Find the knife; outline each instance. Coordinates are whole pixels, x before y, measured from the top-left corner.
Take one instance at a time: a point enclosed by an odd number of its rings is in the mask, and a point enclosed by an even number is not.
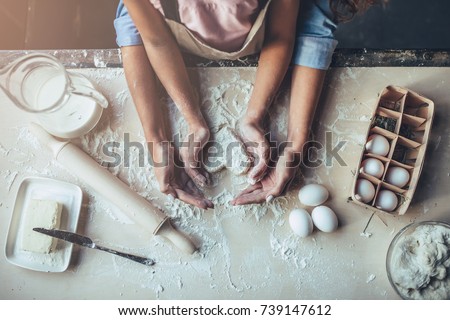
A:
[[[150,266],[155,264],[154,260],[147,258],[138,256],[131,254],[121,252],[108,248],[98,245],[94,241],[88,237],[78,234],[66,231],[54,229],[37,228],[33,228],[34,231],[56,238],[79,245],[93,249],[97,249],[103,251],[117,255],[145,265]]]

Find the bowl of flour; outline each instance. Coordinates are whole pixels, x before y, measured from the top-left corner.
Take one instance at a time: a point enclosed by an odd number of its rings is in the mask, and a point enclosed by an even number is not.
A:
[[[395,290],[403,299],[420,300],[450,299],[450,224],[442,222],[426,221],[422,222],[413,223],[405,227],[395,236],[390,245],[387,254],[386,265],[388,277],[391,284]]]

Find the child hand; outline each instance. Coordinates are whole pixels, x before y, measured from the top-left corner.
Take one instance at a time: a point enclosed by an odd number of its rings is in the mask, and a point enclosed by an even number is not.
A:
[[[214,204],[209,200],[204,197],[204,196],[191,179],[187,175],[183,168],[179,168],[173,165],[172,166],[157,169],[157,177],[160,187],[161,192],[178,199],[184,202],[205,210],[210,208],[214,208]]]
[[[290,185],[294,178],[299,165],[298,157],[299,156],[289,151],[285,150],[282,156],[278,160],[276,166],[269,169],[267,173],[262,180],[253,185],[250,186],[239,194],[231,202],[232,205],[240,205],[256,203],[270,202],[275,198],[285,193],[289,189]]]
[[[161,192],[174,198],[177,198],[182,201],[200,208],[203,209],[213,208],[214,206],[212,202],[204,197],[204,196],[186,173],[183,168],[175,164],[174,157],[174,148],[166,142],[159,144],[153,148],[152,154],[155,165],[154,170]]]
[[[192,180],[196,185],[200,187],[204,187],[210,184],[209,174],[201,167],[200,154],[207,142],[209,141],[210,135],[209,129],[205,126],[195,127],[190,126],[186,142],[185,140],[180,148],[180,155],[181,159],[184,163],[184,169],[186,173]]]
[[[239,127],[240,134],[243,140],[248,154],[254,157],[253,167],[248,174],[248,179],[249,183],[253,185],[262,179],[266,173],[268,167],[268,163],[270,155],[270,147],[265,137],[264,131],[261,125],[257,122],[251,121],[244,119],[241,123]]]

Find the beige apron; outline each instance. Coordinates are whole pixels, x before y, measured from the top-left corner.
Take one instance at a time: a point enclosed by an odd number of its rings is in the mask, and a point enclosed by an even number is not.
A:
[[[241,49],[234,52],[225,52],[214,48],[204,43],[200,40],[185,26],[181,23],[176,21],[177,14],[171,14],[176,10],[178,10],[177,6],[169,8],[163,5],[163,9],[166,17],[166,21],[169,26],[179,45],[182,50],[188,53],[194,54],[208,59],[215,60],[225,59],[230,60],[235,60],[245,56],[260,52],[264,42],[265,26],[265,22],[267,13],[271,0],[268,0],[256,19]],[[161,3],[169,3],[172,1],[161,1]]]

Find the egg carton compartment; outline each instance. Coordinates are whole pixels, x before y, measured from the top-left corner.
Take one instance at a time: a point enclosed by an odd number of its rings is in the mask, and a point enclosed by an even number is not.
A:
[[[404,137],[398,136],[395,140],[395,144],[392,146],[393,150],[392,154],[390,158],[398,162],[411,166],[415,166],[417,161],[418,161],[420,150],[423,149],[421,144],[415,141],[408,139]]]
[[[406,114],[403,114],[401,121],[399,132],[399,135],[408,139],[421,143],[424,141],[424,137],[426,129],[426,119]]]
[[[380,180],[384,177],[388,164],[391,160],[389,158],[374,154],[369,153],[365,153],[361,161],[358,169],[358,173],[366,175],[371,176]]]
[[[366,142],[365,146],[364,153],[370,153],[374,154],[374,153],[367,149],[367,143],[372,135],[376,135],[374,134],[380,135],[387,139],[387,140],[389,144],[389,150],[386,156],[385,157],[389,159],[392,157],[392,153],[394,152],[395,143],[398,136],[398,135],[380,127],[375,126],[375,127],[370,128],[366,138]]]
[[[388,109],[382,107],[378,107],[376,113],[373,119],[372,117],[372,122],[371,127],[379,127],[390,132],[394,133],[398,133],[400,129],[402,114],[398,112]]]
[[[406,96],[405,100],[403,113],[406,114],[423,118],[427,119],[431,119],[434,109],[434,103],[430,100],[414,92],[409,91]]]
[[[397,146],[404,148],[407,148],[404,154],[404,161],[399,161],[394,158],[391,162],[403,167],[409,171],[411,176],[409,183],[409,189],[414,189],[418,182],[421,172],[425,155],[426,147],[425,145],[421,145],[416,148],[408,148],[404,145],[408,143],[403,140],[407,140],[401,137],[400,137],[397,142]]]
[[[381,180],[386,183],[392,185],[396,183],[394,182],[400,183],[400,181],[405,184],[401,186],[395,186],[403,190],[408,190],[415,168],[412,166],[406,165],[400,162],[394,160],[390,160],[385,167],[385,172]],[[400,171],[400,173],[394,174],[392,170]],[[406,177],[403,173],[408,172],[409,177]],[[407,180],[406,183],[402,181]],[[405,171],[401,170],[404,169]]]
[[[356,177],[353,184],[352,189],[352,195],[350,199],[355,203],[368,209],[375,209],[373,206],[373,202],[375,198],[376,191],[381,183],[381,181],[375,177],[363,173],[359,173]]]
[[[408,91],[399,87],[389,86],[383,90],[383,91],[380,95],[379,100],[377,106],[378,108],[382,107],[383,108],[388,109],[399,112],[403,112],[405,101]]]
[[[372,203],[372,207],[376,210],[383,213],[393,215],[391,214],[396,214],[403,215],[406,211],[410,203],[410,199],[407,195],[407,191],[386,183],[382,182],[378,186],[374,199]],[[384,193],[389,193],[390,195],[394,195],[396,199],[396,203],[392,203],[389,195],[386,200]],[[385,199],[385,201],[381,200],[383,196]],[[389,191],[393,193],[391,193],[383,191]]]
[[[388,166],[388,169],[392,167],[400,167],[406,169],[410,175],[409,180],[406,185],[400,188],[388,183],[386,180],[386,175],[383,179],[382,184],[393,191],[395,191],[404,196],[404,200],[401,205],[399,212],[400,216],[405,213],[412,199],[418,183],[423,166],[426,148],[426,146],[402,137],[397,138],[394,156],[397,155],[399,149],[402,156],[402,161],[399,161],[393,157]],[[402,192],[399,192],[401,188]]]
[[[364,146],[358,164],[358,170],[354,180],[352,192],[350,200],[359,205],[363,206],[367,209],[390,214],[405,214],[408,208],[417,186],[423,165],[428,140],[434,114],[434,105],[432,101],[419,95],[407,89],[395,86],[388,86],[381,93],[372,115],[372,121],[368,129]],[[399,200],[397,207],[390,212],[375,207],[376,199],[382,190],[389,190],[398,196]],[[374,154],[375,149],[366,149],[368,139],[374,133],[386,138],[389,144],[389,151],[386,155]],[[362,162],[370,158],[380,160],[384,166],[384,173],[379,179],[364,172],[360,172]],[[403,168],[409,173],[409,180],[400,187],[393,184],[386,180],[388,169],[396,167]],[[376,189],[372,201],[361,202],[356,195],[356,188],[358,184],[358,179],[364,179]],[[408,178],[404,171],[400,170],[403,174],[404,180]]]

